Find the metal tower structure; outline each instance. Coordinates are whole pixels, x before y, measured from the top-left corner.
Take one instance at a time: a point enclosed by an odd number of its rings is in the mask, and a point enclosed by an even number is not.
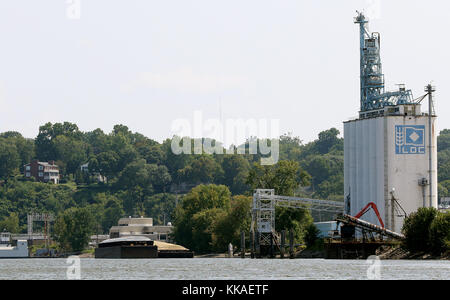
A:
[[[400,85],[399,91],[385,92],[385,86],[384,75],[382,72],[382,65],[380,55],[380,34],[376,32],[370,33],[368,29],[368,22],[363,13],[359,12],[354,21],[355,24],[359,24],[360,28],[360,111],[363,112],[382,108],[386,106],[391,106],[401,104],[413,104],[413,96],[411,90],[406,90],[404,85]]]
[[[49,213],[31,213],[27,215],[27,218],[28,239],[31,240],[33,239],[33,223],[36,222],[44,222],[44,235],[45,245],[47,249],[48,247],[48,242],[50,230],[50,224],[55,221],[55,218],[53,214]]]
[[[301,208],[313,211],[324,211],[334,213],[336,216],[340,214],[344,211],[344,202],[303,198],[283,196],[275,195],[275,191],[272,189],[257,189],[253,196],[253,204],[252,213],[251,232],[256,233],[258,246],[268,246],[272,244],[274,237],[277,241],[278,237],[275,231],[275,210],[276,206],[292,208]]]

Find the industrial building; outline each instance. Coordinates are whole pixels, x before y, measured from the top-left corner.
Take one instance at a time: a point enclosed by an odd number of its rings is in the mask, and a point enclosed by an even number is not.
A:
[[[407,90],[404,85],[400,85],[397,91],[386,92],[380,54],[380,33],[369,33],[368,22],[363,13],[359,13],[354,22],[360,26],[360,73],[361,91],[359,116],[354,119],[344,122],[344,174],[345,212],[353,216],[371,202],[375,203],[386,228],[400,233],[405,217],[421,207],[437,207],[437,154],[436,115],[433,108],[433,97],[434,87],[428,85],[425,89],[426,95],[414,99],[411,90]],[[374,224],[379,224],[378,217],[371,211],[360,218]],[[427,97],[428,111],[422,112],[422,101]]]
[[[110,238],[116,238],[130,236],[144,236],[154,241],[169,241],[170,235],[174,227],[169,223],[167,225],[153,226],[153,218],[134,218],[130,217],[128,218],[121,218],[118,222],[118,226],[112,226],[109,233]]]

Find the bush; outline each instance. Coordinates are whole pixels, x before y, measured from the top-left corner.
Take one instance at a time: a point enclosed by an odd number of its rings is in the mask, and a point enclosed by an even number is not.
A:
[[[413,213],[406,218],[403,226],[402,231],[405,236],[405,245],[408,250],[412,252],[424,251],[428,252],[431,248],[430,230],[432,222],[433,222],[438,212],[435,208],[419,208],[417,212]]]
[[[450,249],[450,213],[443,213],[439,212],[433,221],[430,228],[430,236],[431,248],[433,253],[439,255]]]
[[[305,242],[308,248],[314,247],[316,244],[319,238],[319,235],[320,231],[312,222],[311,224],[307,226],[305,236]]]

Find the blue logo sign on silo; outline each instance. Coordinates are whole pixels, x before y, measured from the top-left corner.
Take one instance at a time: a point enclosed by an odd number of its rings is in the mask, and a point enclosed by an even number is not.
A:
[[[425,125],[395,125],[395,140],[396,154],[425,154]]]

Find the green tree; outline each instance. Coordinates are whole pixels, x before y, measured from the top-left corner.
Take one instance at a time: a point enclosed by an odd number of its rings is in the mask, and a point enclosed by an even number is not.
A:
[[[251,211],[252,197],[247,196],[237,195],[232,198],[231,205],[231,209],[226,213],[221,215],[221,218],[217,218],[214,223],[212,239],[212,248],[216,251],[225,251],[229,243],[236,245],[240,245],[240,234],[243,230],[248,237],[251,223]]]
[[[253,189],[275,189],[275,191],[278,195],[293,196],[295,191],[303,180],[299,175],[306,176],[306,174],[299,172],[300,167],[298,163],[293,161],[280,161],[276,164],[271,166],[262,166],[257,163],[254,163],[252,168],[249,172],[246,183]]]
[[[93,172],[97,172],[108,179],[110,179],[116,175],[119,170],[118,166],[120,157],[119,155],[112,151],[105,151],[107,152],[102,152],[98,154],[91,157],[89,161],[89,170]]]
[[[147,164],[144,159],[140,159],[131,163],[126,166],[119,176],[117,184],[119,188],[124,189],[131,189],[137,187],[141,187],[143,190],[145,195],[151,194],[155,192],[163,192],[168,185],[171,181],[171,177],[166,167],[164,166],[158,166],[154,164]]]
[[[205,234],[212,235],[213,224],[208,224],[212,227],[205,231],[204,222],[212,219],[216,220],[218,216],[212,218],[213,214],[218,214],[220,210],[226,213],[230,208],[231,193],[227,187],[222,185],[212,185],[199,185],[192,189],[181,201],[177,206],[175,210],[174,227],[173,236],[176,242],[189,248],[201,252],[208,251],[212,248],[209,243],[212,239],[211,235],[205,239]],[[202,247],[208,243],[206,248]]]
[[[319,138],[315,143],[317,150],[320,154],[324,154],[329,153],[333,146],[334,146],[338,145],[343,146],[343,140],[339,138],[338,137],[338,136],[340,132],[335,128],[331,128],[331,129],[324,131],[320,132],[319,134]]]
[[[176,205],[177,198],[174,194],[164,193],[160,193],[147,197],[144,202],[145,215],[153,218],[154,224],[159,225],[165,225],[169,222],[172,222],[172,217],[174,213]]]
[[[176,183],[180,183],[182,179],[178,176],[183,176],[177,171],[184,169],[193,158],[193,155],[185,154],[180,154],[178,155],[173,153],[171,145],[172,145],[172,139],[166,139],[161,146],[161,150],[163,151],[164,155],[164,159],[163,164],[168,168],[169,172],[173,179]]]
[[[306,227],[305,234],[305,242],[308,248],[314,247],[319,239],[320,230],[312,223]]]
[[[437,138],[437,151],[439,152],[445,150],[449,150],[450,148],[450,131],[449,129],[445,129],[441,131],[440,132]]]
[[[82,141],[69,137],[62,135],[58,136],[52,141],[55,153],[54,160],[59,160],[63,161],[66,168],[65,170],[67,174],[74,174],[79,170],[81,165],[87,161],[87,145]]]
[[[309,210],[305,208],[296,208],[276,207],[275,211],[276,225],[276,231],[280,232],[283,230],[290,231],[288,230],[293,230],[294,234],[294,238],[297,243],[301,243],[305,241],[304,240],[308,226],[313,223],[313,219],[311,215]]]
[[[191,248],[196,252],[201,253],[207,253],[213,251],[213,235],[217,220],[222,218],[227,214],[226,210],[219,208],[213,208],[209,209],[203,210],[197,213],[192,216],[192,244]]]
[[[13,212],[7,217],[6,217],[1,221],[0,222],[0,231],[6,231],[12,233],[18,233],[19,231],[19,218],[17,213]]]
[[[53,124],[49,122],[44,125],[39,127],[39,133],[35,140],[36,155],[39,159],[44,161],[49,160],[56,160],[57,154],[53,140],[59,136],[66,136],[66,137],[80,140],[83,136],[82,132],[79,130],[77,125],[69,122],[59,123]]]
[[[75,251],[81,251],[87,246],[91,236],[95,231],[95,225],[96,223],[89,209],[85,208],[74,208],[74,207],[66,210],[57,217],[54,228],[54,237],[63,249]]]
[[[3,139],[7,143],[16,147],[17,153],[20,158],[20,164],[19,168],[20,172],[24,171],[23,169],[24,165],[30,162],[34,156],[34,141],[31,139],[27,139],[23,137],[20,133],[12,131],[8,131],[10,132],[5,132],[0,134],[0,139]]]
[[[102,217],[101,223],[103,231],[105,232],[109,232],[109,229],[113,226],[117,226],[118,222],[119,219],[125,215],[125,214],[122,203],[117,197],[113,196],[109,196],[106,203],[104,207],[104,213]]]
[[[445,252],[450,250],[450,214],[446,213],[438,212],[436,216],[432,222],[430,226],[430,238],[431,248],[433,253],[439,255]]]
[[[221,165],[223,170],[223,184],[229,187],[233,194],[243,194],[248,191],[250,187],[246,183],[246,179],[249,173],[250,165],[248,161],[241,155],[224,155]]]
[[[0,179],[6,179],[11,176],[17,174],[19,170],[20,158],[17,149],[15,145],[9,143],[3,139],[0,139]]]
[[[220,165],[213,159],[211,155],[201,155],[196,157],[188,164],[182,169],[178,171],[178,176],[185,182],[197,184],[201,183],[206,184],[214,183],[218,181],[223,175],[223,171]]]
[[[430,228],[432,223],[436,216],[438,211],[434,208],[419,208],[418,211],[411,214],[405,219],[402,229],[403,234],[405,235],[405,245],[407,249],[413,252],[422,251],[428,251],[431,249]]]

